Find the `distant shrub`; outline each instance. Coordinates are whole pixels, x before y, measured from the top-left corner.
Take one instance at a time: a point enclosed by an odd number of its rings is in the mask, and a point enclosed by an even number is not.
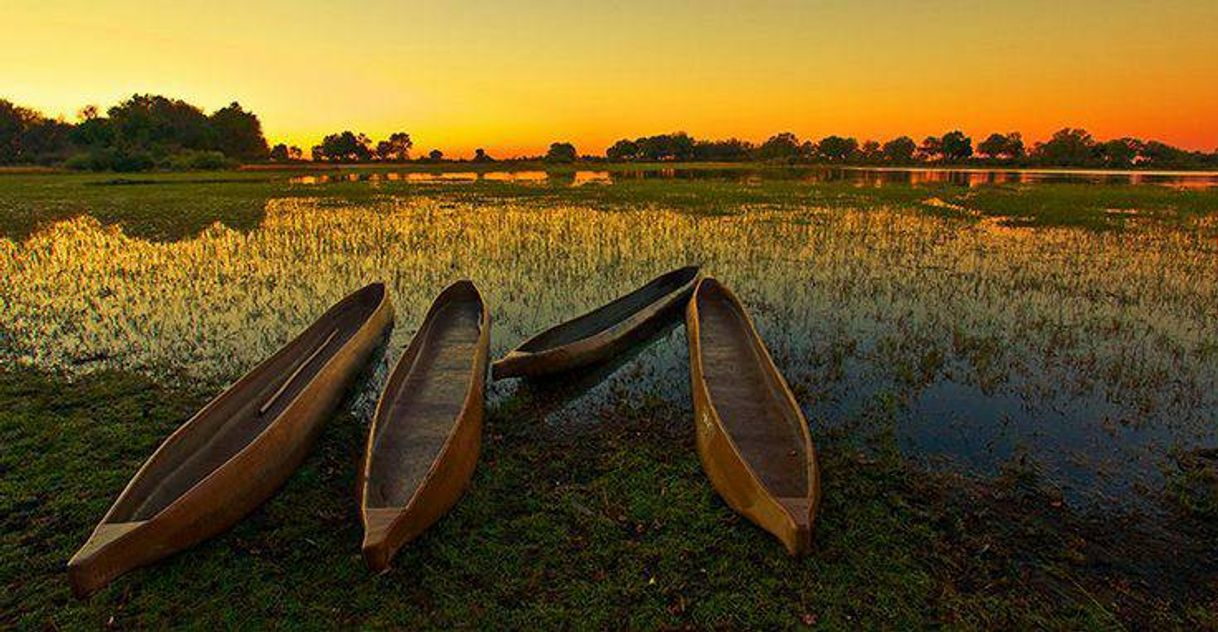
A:
[[[68,157],[64,164],[67,168],[76,170],[127,172],[144,171],[152,169],[155,165],[155,161],[149,153],[141,151],[127,151],[114,148],[100,148]]]
[[[73,155],[66,159],[64,163],[65,167],[72,170],[83,171],[92,170],[92,159],[91,154],[82,153]]]
[[[234,167],[237,163],[217,150],[185,150],[155,158],[150,153],[142,151],[130,151],[111,148],[99,148],[71,156],[64,163],[67,168],[82,171],[103,171],[126,172],[146,171],[156,168],[172,170],[217,170]]]
[[[169,156],[162,162],[162,166],[172,170],[216,170],[228,168],[235,166],[235,161],[225,156],[221,151],[206,151],[184,150]]]

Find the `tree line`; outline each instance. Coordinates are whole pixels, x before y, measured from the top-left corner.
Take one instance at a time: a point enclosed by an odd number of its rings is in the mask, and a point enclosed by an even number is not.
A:
[[[861,142],[854,138],[829,135],[817,141],[801,140],[791,132],[778,133],[760,144],[734,138],[723,140],[698,140],[683,132],[619,140],[606,150],[604,159],[611,162],[658,161],[762,162],[785,164],[814,163],[909,166],[918,164],[1126,168],[1193,168],[1218,167],[1218,150],[1212,153],[1184,150],[1156,140],[1147,141],[1129,137],[1100,141],[1083,129],[1063,128],[1047,139],[1027,146],[1019,132],[993,133],[975,145],[969,136],[956,129],[940,136],[928,136],[919,143],[905,135],[882,143],[872,140]]]
[[[235,102],[210,114],[184,101],[157,95],[137,94],[102,112],[94,105],[79,110],[77,123],[48,118],[36,111],[0,98],[0,164],[66,165],[71,168],[92,170],[133,171],[161,168],[179,169],[217,168],[267,159],[269,152],[259,118]]]
[[[813,163],[908,166],[917,164],[1126,168],[1218,168],[1218,151],[1207,153],[1181,149],[1162,142],[1128,137],[1100,141],[1083,129],[1063,128],[1047,139],[1027,146],[1019,132],[993,133],[974,145],[972,138],[958,130],[924,138],[920,143],[906,135],[882,142],[831,135],[815,141],[784,131],[759,143],[733,138],[722,140],[696,139],[683,132],[618,140],[600,156],[581,156],[570,142],[554,142],[544,156],[523,159],[567,164],[578,160],[620,162],[691,161],[791,164]],[[258,117],[235,102],[210,114],[184,101],[158,95],[136,94],[102,113],[95,105],[82,108],[75,123],[48,117],[0,98],[0,165],[27,164],[62,165],[77,169],[131,171],[158,168],[181,169],[219,168],[252,162],[292,162],[306,159],[301,148],[280,143],[269,148]],[[361,132],[343,131],[327,135],[310,150],[312,161],[344,163],[410,161],[414,145],[408,132],[396,132],[377,142]],[[416,160],[438,163],[446,159],[440,150],[432,150]],[[473,162],[495,161],[482,149],[476,150]]]

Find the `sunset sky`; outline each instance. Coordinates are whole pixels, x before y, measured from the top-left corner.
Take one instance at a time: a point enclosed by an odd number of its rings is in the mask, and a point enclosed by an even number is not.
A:
[[[807,139],[837,134],[884,140],[904,133],[918,138],[959,127],[975,137],[1018,129],[1034,141],[1065,125],[1085,127],[1098,137],[1133,135],[1209,151],[1218,148],[1218,2],[1102,0],[995,2],[764,1],[633,1],[586,3],[551,1],[362,2],[357,6],[310,0],[265,2],[3,1],[4,36],[0,38],[0,97],[71,119],[83,104],[110,105],[138,91],[183,98],[210,111],[235,100],[260,115],[269,140],[311,147],[326,133],[350,128],[380,138],[400,129],[413,135],[417,152],[437,148],[455,157],[482,146],[497,157],[542,153],[551,140],[570,140],[584,153],[598,153],[617,138],[684,130],[698,137],[738,136],[755,141],[787,129]]]

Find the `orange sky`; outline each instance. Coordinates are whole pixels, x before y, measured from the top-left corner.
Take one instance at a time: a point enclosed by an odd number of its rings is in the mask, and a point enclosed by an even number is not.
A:
[[[438,148],[453,157],[482,146],[496,157],[542,153],[551,140],[570,140],[584,153],[599,152],[617,138],[683,130],[699,137],[737,136],[758,141],[785,129],[809,139],[836,134],[883,140],[904,133],[918,138],[960,127],[977,139],[993,131],[1019,130],[1034,141],[1065,125],[1084,127],[1100,138],[1130,134],[1212,152],[1218,143],[1218,2],[1100,0],[996,2],[922,2],[753,0],[624,1],[615,3],[459,1],[437,2],[363,2],[358,9],[316,0],[199,3],[6,0],[0,51],[0,96],[69,119],[88,102],[107,106],[138,91],[186,98],[210,111],[235,99],[261,116],[268,139],[310,147],[328,132],[351,129],[379,138],[401,129],[413,135],[417,152]]]

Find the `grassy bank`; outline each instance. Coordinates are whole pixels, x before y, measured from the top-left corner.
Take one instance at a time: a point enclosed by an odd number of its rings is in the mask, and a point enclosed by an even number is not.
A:
[[[204,401],[207,394],[168,390],[136,375],[101,371],[72,383],[30,369],[0,372],[0,482],[4,535],[0,559],[3,623],[20,627],[157,626],[188,621],[200,628],[231,626],[329,627],[333,625],[543,627],[574,623],[595,627],[824,625],[830,627],[927,625],[1074,627],[1218,625],[1213,568],[1198,567],[1188,554],[1205,556],[1206,535],[1199,524],[1181,523],[1174,537],[1140,535],[1134,523],[1119,529],[1064,508],[1022,471],[985,483],[911,470],[877,437],[869,447],[842,436],[818,435],[826,488],[814,555],[790,559],[771,538],[730,511],[714,496],[695,458],[689,412],[646,402],[624,402],[582,429],[537,426],[532,408],[545,405],[545,392],[526,394],[491,410],[480,464],[471,489],[455,511],[397,558],[395,571],[370,577],[359,556],[360,528],[353,489],[364,428],[345,412],[330,420],[316,449],[279,495],[229,533],[150,568],[133,572],[85,602],[71,599],[62,566],[131,475],[160,440]]]

